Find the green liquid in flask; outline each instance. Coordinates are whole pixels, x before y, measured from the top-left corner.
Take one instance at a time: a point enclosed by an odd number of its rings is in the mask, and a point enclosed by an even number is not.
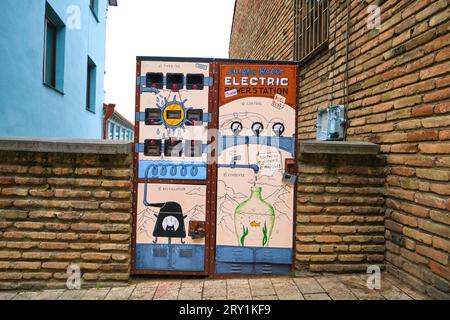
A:
[[[235,210],[235,217],[234,217],[236,233],[239,245],[244,246],[253,246],[257,247],[262,246],[268,246],[268,245],[275,221],[275,213],[274,208],[270,204],[263,200],[261,195],[262,189],[261,187],[251,187],[251,195],[249,198],[238,205]]]

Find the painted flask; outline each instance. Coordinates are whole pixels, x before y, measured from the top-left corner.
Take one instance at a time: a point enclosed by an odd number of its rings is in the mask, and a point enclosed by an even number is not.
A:
[[[234,217],[237,239],[240,246],[251,246],[253,247],[268,246],[275,220],[275,212],[273,207],[262,198],[262,188],[256,186],[251,188],[251,194],[249,198],[241,203],[236,208]]]

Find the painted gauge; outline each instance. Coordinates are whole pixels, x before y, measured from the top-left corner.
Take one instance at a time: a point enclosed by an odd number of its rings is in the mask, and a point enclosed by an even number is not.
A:
[[[251,128],[253,132],[256,136],[259,136],[262,132],[264,129],[264,127],[262,123],[260,122],[256,122],[254,123],[253,123]]]
[[[285,129],[285,127],[283,123],[279,122],[278,122],[273,125],[272,129],[275,134],[275,135],[280,136],[284,133]]]
[[[172,216],[168,215],[170,216],[165,217],[163,221],[162,222],[162,226],[165,231],[177,231],[179,227],[179,223],[178,219],[173,216]]]
[[[242,131],[243,127],[242,123],[238,121],[234,121],[231,125],[231,129],[232,133],[236,136],[237,134],[238,136],[241,131]]]

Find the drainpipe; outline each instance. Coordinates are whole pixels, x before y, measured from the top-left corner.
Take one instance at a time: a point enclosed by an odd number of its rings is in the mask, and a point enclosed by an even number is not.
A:
[[[351,14],[351,9],[350,0],[346,0],[347,8],[347,20],[346,41],[346,56],[345,77],[345,98],[344,119],[347,119],[347,111],[349,104],[349,87],[348,83],[349,79],[349,45]],[[347,136],[348,120],[345,122],[344,135],[343,140],[346,141]]]

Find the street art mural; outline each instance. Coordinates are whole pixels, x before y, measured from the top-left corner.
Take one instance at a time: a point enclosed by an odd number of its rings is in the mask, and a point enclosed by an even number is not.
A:
[[[294,64],[275,64],[235,62],[229,60],[138,58],[137,70],[136,119],[137,124],[134,165],[135,171],[133,273],[176,274],[182,272],[209,274],[285,274],[290,271],[292,260],[295,185],[296,141],[295,137],[297,68]]]
[[[284,66],[244,65],[224,65],[220,66],[219,111],[219,125],[217,211],[216,273],[288,273],[292,260],[294,193],[294,183],[285,180],[286,170],[286,159],[295,159],[295,139],[296,99],[295,68]]]
[[[205,221],[206,209],[206,186],[201,186],[166,184],[139,184],[138,192],[144,194],[144,200],[138,204],[136,243],[137,263],[137,268],[156,270],[185,270],[200,271],[204,269],[204,257],[205,243],[204,238],[192,239],[188,233],[188,227],[191,221]]]

